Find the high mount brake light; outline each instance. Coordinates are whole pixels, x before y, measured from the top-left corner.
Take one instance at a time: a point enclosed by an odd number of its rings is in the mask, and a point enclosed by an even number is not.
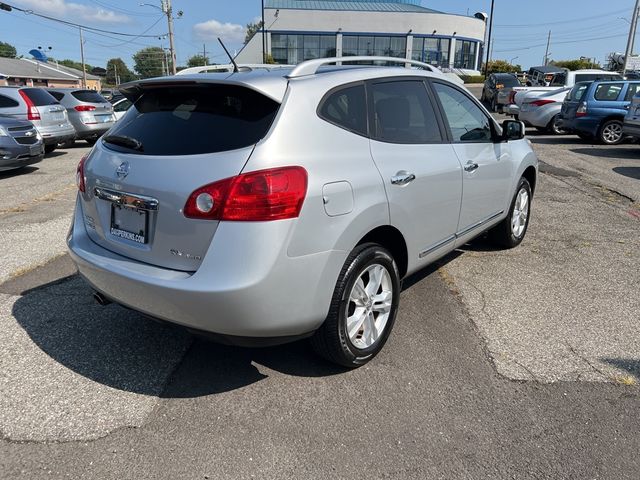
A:
[[[291,166],[255,171],[228,178],[200,187],[190,195],[183,210],[184,215],[189,218],[229,221],[267,221],[294,218],[299,216],[306,195],[307,185],[307,172],[303,167]]]

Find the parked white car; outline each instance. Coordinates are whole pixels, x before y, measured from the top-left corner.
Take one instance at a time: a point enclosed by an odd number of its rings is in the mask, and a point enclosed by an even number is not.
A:
[[[525,125],[535,127],[539,130],[548,132],[557,135],[565,133],[559,125],[559,116],[563,102],[571,88],[563,88],[558,90],[537,95],[537,92],[533,92],[529,95],[523,95],[523,102],[520,108],[519,120],[525,123]]]
[[[116,121],[123,117],[133,103],[127,98],[122,98],[113,104],[113,110],[116,120]]]

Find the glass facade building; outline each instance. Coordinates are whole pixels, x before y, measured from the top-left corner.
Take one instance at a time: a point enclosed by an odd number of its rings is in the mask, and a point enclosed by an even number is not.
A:
[[[306,60],[327,57],[332,57],[336,55],[336,34],[289,34],[271,33],[271,54],[275,62],[281,64],[296,64]]]

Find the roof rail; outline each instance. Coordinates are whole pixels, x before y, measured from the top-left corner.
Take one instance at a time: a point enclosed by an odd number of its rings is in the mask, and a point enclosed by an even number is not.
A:
[[[377,56],[349,56],[345,57],[338,57],[314,59],[303,62],[297,65],[287,77],[294,78],[316,74],[318,69],[322,66],[334,63],[347,63],[365,61],[372,61],[403,64],[407,64],[421,68],[428,71],[442,73],[437,68],[423,62],[404,58],[400,58]]]
[[[234,68],[232,64],[220,64],[218,65],[210,65],[191,67],[179,71],[176,75],[185,75],[201,73],[230,72],[232,72]],[[238,67],[240,72],[247,72],[255,70],[272,70],[292,67],[291,65],[271,64],[239,64]]]

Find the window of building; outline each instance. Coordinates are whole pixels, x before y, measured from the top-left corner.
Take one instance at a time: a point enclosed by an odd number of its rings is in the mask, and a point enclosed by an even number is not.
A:
[[[347,87],[331,93],[323,102],[319,110],[320,117],[336,125],[346,129],[363,135],[367,135],[367,116],[366,99],[364,85],[357,85],[355,86]]]
[[[492,142],[492,130],[489,118],[483,112],[469,97],[460,91],[452,87],[439,83],[434,83],[434,88],[442,106],[455,143],[488,143]]]
[[[434,38],[418,38],[414,37],[413,42],[412,55],[412,59],[424,62],[433,65],[445,67],[449,67],[449,61],[450,39]]]
[[[406,37],[402,36],[377,36],[343,35],[342,46],[342,56],[380,56],[401,58],[405,58],[406,54]]]
[[[433,106],[430,101],[424,83],[420,81],[391,81],[393,82],[377,83],[372,85],[371,90],[375,115],[373,136],[378,140],[391,143],[414,144],[441,142],[442,138]]]
[[[336,54],[336,36],[331,34],[323,35],[281,34],[271,33],[271,53],[275,62],[281,64],[289,64],[294,65],[306,60],[327,57],[334,57]]]
[[[476,56],[477,42],[461,40],[457,40],[455,46],[455,52],[454,67],[464,69],[474,69]]]

